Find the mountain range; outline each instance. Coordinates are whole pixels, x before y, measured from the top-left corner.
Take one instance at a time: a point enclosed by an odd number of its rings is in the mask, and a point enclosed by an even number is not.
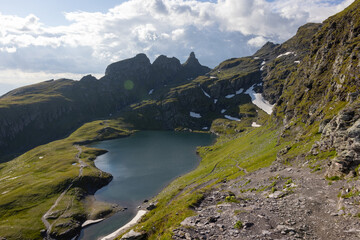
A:
[[[13,239],[38,239],[42,238],[71,239],[79,233],[82,224],[87,220],[106,216],[117,210],[103,204],[96,213],[89,213],[89,201],[96,190],[111,182],[112,176],[96,169],[93,160],[104,151],[85,146],[90,142],[128,136],[138,129],[212,132],[219,137],[214,145],[197,149],[202,160],[198,168],[188,174],[177,179],[154,199],[157,203],[134,229],[139,239],[272,239],[281,237],[307,239],[357,239],[360,193],[358,184],[360,151],[360,0],[356,1],[346,9],[321,23],[309,23],[299,28],[295,36],[281,44],[267,43],[251,56],[225,60],[213,69],[201,65],[192,52],[184,64],[177,59],[161,55],[152,64],[144,53],[109,65],[101,79],[88,75],[77,81],[67,79],[51,80],[13,90],[0,98],[0,155],[5,163],[0,164],[0,181],[14,180],[0,187],[0,238]],[[88,169],[80,174],[67,167],[76,160],[87,165]],[[54,210],[51,205],[63,193],[64,203]],[[34,216],[37,220],[30,229],[29,224]],[[71,202],[71,207],[66,208],[66,201]],[[18,219],[22,228],[15,224]],[[126,236],[121,239],[134,239]],[[10,231],[9,226],[17,228]]]

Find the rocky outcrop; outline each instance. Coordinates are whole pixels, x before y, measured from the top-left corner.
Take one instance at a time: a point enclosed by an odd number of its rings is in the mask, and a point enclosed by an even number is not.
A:
[[[329,153],[333,151],[338,154],[331,162],[326,174],[327,177],[340,177],[357,175],[356,168],[359,164],[358,140],[355,135],[356,125],[359,118],[358,108],[360,83],[359,79],[360,73],[359,61],[360,57],[360,43],[359,39],[360,31],[360,1],[355,1],[352,5],[340,13],[328,19],[320,26],[308,25],[311,29],[319,28],[308,42],[310,46],[304,58],[291,71],[282,83],[282,94],[278,100],[274,111],[274,115],[286,133],[281,135],[284,140],[289,141],[296,136],[294,141],[305,141],[313,137],[310,133],[319,128],[322,135],[321,141],[315,144],[309,154],[317,155],[324,151]],[[316,158],[321,159],[321,156]]]
[[[178,75],[181,70],[182,66],[179,60],[175,57],[169,58],[163,55],[160,55],[153,63],[151,67],[151,77],[153,80],[152,86],[148,86],[154,88],[161,87],[165,84],[168,84],[177,81],[185,80],[185,78],[180,79],[182,78]]]
[[[330,178],[338,176],[338,177],[342,177],[346,176],[351,177],[360,175],[357,169],[360,163],[360,104],[355,104],[343,110],[331,120],[325,120],[320,126],[319,130],[322,134],[321,140],[314,145],[311,151],[311,154],[316,155],[321,152],[336,151],[337,155],[330,163],[326,173],[326,177]]]
[[[135,230],[130,230],[129,232],[124,235],[121,239],[122,240],[145,240],[146,238],[146,234],[138,232],[133,231]]]
[[[308,23],[298,29],[296,35],[287,41],[280,45],[276,45],[269,43],[265,44],[263,48],[258,51],[254,56],[257,56],[264,60],[262,68],[263,72],[263,97],[272,104],[275,104],[283,93],[285,83],[290,74],[297,71],[298,66],[302,63],[309,52],[311,40],[322,24]]]
[[[108,66],[105,71],[105,76],[115,76],[119,79],[131,78],[138,78],[142,75],[149,75],[151,65],[150,61],[146,55],[142,53],[141,53],[132,58],[113,63]]]
[[[211,69],[205,66],[201,65],[196,57],[194,52],[191,52],[190,55],[186,61],[182,66],[183,66],[183,71],[186,78],[195,78],[199,75],[197,73],[201,73],[200,75],[203,75],[209,72],[210,72]]]
[[[359,12],[360,2],[356,0],[353,4],[341,13],[327,19],[311,40],[310,50],[304,61],[299,64],[296,70],[289,75],[286,80],[283,88],[286,90],[279,99],[275,113],[278,116],[285,116],[283,121],[287,124],[293,120],[300,119],[307,125],[322,121],[325,114],[336,115],[337,111],[328,110],[330,107],[337,108],[347,99],[347,95],[360,87],[359,75],[360,77],[359,58],[360,43],[358,39],[360,32],[360,14]]]

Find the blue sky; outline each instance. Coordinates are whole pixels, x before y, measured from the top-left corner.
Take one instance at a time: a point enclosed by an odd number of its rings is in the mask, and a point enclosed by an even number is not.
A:
[[[42,1],[38,0],[0,0],[0,95],[13,88],[49,79],[65,77],[79,80],[83,75],[91,73],[98,77],[102,76],[107,65],[112,62],[131,57],[141,52],[146,53],[152,62],[160,54],[178,57],[183,63],[191,51],[195,52],[201,63],[213,67],[228,58],[239,57],[252,54],[267,41],[281,43],[295,34],[298,27],[308,22],[319,22],[340,11],[353,2],[353,0],[219,0],[210,1],[178,0],[55,0]]]

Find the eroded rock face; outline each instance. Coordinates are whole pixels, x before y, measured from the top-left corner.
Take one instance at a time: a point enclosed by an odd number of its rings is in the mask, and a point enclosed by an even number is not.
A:
[[[347,175],[354,176],[360,174],[355,170],[360,163],[360,104],[353,104],[342,111],[332,119],[324,126],[321,123],[320,128],[322,135],[321,140],[314,145],[311,151],[314,155],[320,152],[335,150],[337,152],[337,156],[332,160],[326,174],[327,177],[331,177],[338,176],[342,177]]]
[[[153,86],[150,87],[156,87],[165,84],[167,84],[175,80],[179,80],[180,79],[176,79],[178,74],[182,67],[180,61],[176,58],[175,57],[169,58],[163,55],[160,55],[153,63],[151,67],[151,77],[154,81]]]
[[[141,74],[148,73],[150,70],[151,64],[149,58],[144,54],[139,54],[132,58],[124,60],[114,63],[110,64],[106,69],[105,74],[106,75],[129,76],[130,72],[132,74],[137,73]]]
[[[202,73],[199,75],[203,75],[209,72],[211,69],[205,66],[201,65],[196,57],[194,52],[191,52],[190,55],[185,63],[182,65],[185,73],[185,76],[188,78],[195,78],[198,74],[196,73]]]

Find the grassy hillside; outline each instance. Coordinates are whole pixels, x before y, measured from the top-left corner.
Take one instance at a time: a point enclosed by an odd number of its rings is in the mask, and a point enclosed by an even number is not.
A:
[[[95,168],[93,159],[103,151],[78,145],[105,139],[127,136],[134,130],[124,122],[130,123],[137,129],[209,130],[220,137],[213,146],[197,149],[202,161],[196,170],[175,180],[156,197],[157,207],[148,213],[136,227],[136,231],[145,232],[149,239],[170,239],[173,231],[185,218],[194,214],[194,208],[209,190],[227,191],[221,188],[223,182],[237,179],[246,174],[271,165],[275,160],[277,164],[297,166],[327,177],[330,181],[344,178],[357,179],[359,175],[360,153],[360,93],[359,68],[360,50],[360,0],[356,0],[349,8],[320,24],[305,24],[292,39],[280,45],[268,43],[253,56],[226,60],[206,75],[187,82],[181,81],[154,90],[153,94],[149,94],[146,88],[141,89],[141,97],[132,99],[129,92],[115,98],[110,94],[106,102],[116,99],[123,103],[127,101],[136,102],[121,112],[122,119],[102,120],[85,124],[67,138],[40,146],[7,163],[0,164],[0,236],[10,239],[39,239],[44,225],[41,219],[45,214],[50,235],[65,239],[75,235],[83,221],[111,212],[111,207],[103,204],[90,206],[89,195],[110,181],[111,176]],[[59,114],[68,114],[67,109],[60,108],[84,100],[78,107],[89,106],[84,112],[93,110],[94,105],[86,105],[86,97],[77,95],[68,88],[73,82],[63,79],[55,90],[45,90],[48,83],[43,83],[35,88],[20,89],[2,98],[0,102],[0,111],[11,115],[9,108],[23,108],[29,104],[34,108],[29,110],[29,119],[13,115],[28,125],[36,117],[37,105],[49,101],[59,100],[59,107],[48,115],[43,115],[49,123]],[[271,103],[275,104],[273,115],[268,115],[256,105],[250,95],[244,92],[251,87]],[[138,80],[143,78],[135,72],[122,72],[128,66],[117,63],[110,67],[115,74],[108,76],[105,84],[121,86],[122,82],[117,82],[115,75],[120,73]],[[144,56],[140,56],[147,65],[136,65],[135,69],[142,73],[149,71],[149,61]],[[33,140],[31,132],[23,131],[25,141]],[[67,116],[75,121],[81,118],[83,112]],[[58,95],[58,89],[69,90],[69,95]],[[180,67],[177,61],[171,60],[168,66]],[[49,129],[35,121],[36,126],[45,131]],[[10,124],[0,120],[4,129]],[[224,118],[229,117],[240,118],[235,121]],[[24,128],[20,123],[15,129]],[[133,65],[131,61],[127,61],[127,65]],[[96,81],[87,78],[86,82]],[[163,56],[163,61],[170,61]],[[161,75],[164,81],[168,78]]]
[[[90,218],[96,218],[107,212],[112,212],[112,207],[106,204],[96,204],[88,205],[87,195],[92,194],[97,189],[105,185],[111,180],[112,176],[97,169],[93,161],[97,155],[104,153],[103,150],[87,148],[81,145],[82,153],[78,156],[84,164],[82,175],[79,174],[80,164],[77,155],[80,151],[74,144],[126,136],[130,135],[132,130],[127,130],[128,126],[123,124],[121,120],[110,120],[106,121],[97,121],[85,124],[67,138],[40,146],[7,163],[0,164],[0,236],[9,239],[41,239],[40,230],[46,228],[40,218],[49,210],[61,193],[66,192],[64,196],[50,214],[49,221],[53,225],[52,236],[58,236],[72,229],[79,229],[81,223]],[[66,190],[73,181],[72,188]]]

